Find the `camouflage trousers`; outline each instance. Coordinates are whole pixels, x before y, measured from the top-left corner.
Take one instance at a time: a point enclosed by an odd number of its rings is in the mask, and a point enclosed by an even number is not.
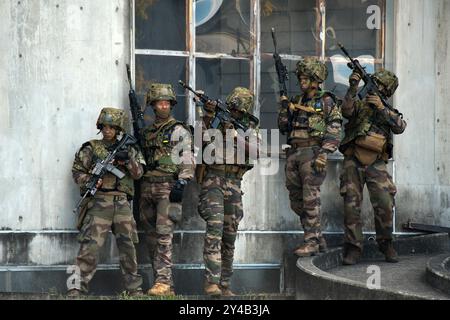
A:
[[[76,261],[76,264],[80,271],[80,290],[86,293],[88,292],[88,285],[95,273],[97,268],[99,257],[99,251],[104,245],[110,230],[114,234],[119,253],[120,266],[124,280],[125,288],[129,291],[134,291],[141,288],[142,282],[142,277],[136,272],[138,267],[135,247],[134,243],[138,243],[138,238],[135,221],[132,214],[131,205],[126,196],[100,195],[96,195],[88,204],[88,210],[80,232],[78,236],[78,240],[81,245]]]
[[[145,234],[146,243],[149,251],[149,258],[153,268],[154,282],[166,284],[173,286],[172,268],[173,234],[178,219],[170,215],[169,208],[171,204],[169,200],[169,196],[172,188],[175,182],[172,178],[170,182],[151,182],[145,178],[141,186],[140,211],[140,221]]]
[[[203,254],[205,266],[205,279],[207,283],[220,285],[225,288],[229,288],[233,271],[233,264],[236,238],[239,224],[243,217],[241,183],[241,179],[230,174],[226,176],[208,173],[204,179],[200,196],[200,201],[199,214],[207,223]]]
[[[345,243],[353,245],[362,249],[363,245],[363,238],[361,214],[361,206],[363,199],[363,193],[364,185],[367,184],[371,202],[374,209],[376,234],[378,242],[385,240],[392,240],[394,198],[397,191],[392,179],[388,172],[384,161],[379,160],[370,166],[363,166],[358,160],[353,157],[345,157],[343,173],[341,177],[341,188],[340,192],[344,199],[344,210],[345,216],[344,220],[345,232]]]
[[[291,209],[300,217],[300,221],[304,231],[304,242],[314,242],[319,243],[322,236],[320,218],[320,189],[326,177],[326,170],[322,173],[317,173],[313,167],[313,163],[320,150],[320,147],[311,147],[309,148],[299,148],[288,153],[287,163],[285,168],[286,180],[286,184],[289,194]]]

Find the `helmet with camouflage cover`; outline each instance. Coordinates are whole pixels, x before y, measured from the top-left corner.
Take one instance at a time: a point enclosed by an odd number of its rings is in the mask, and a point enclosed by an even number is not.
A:
[[[233,108],[245,113],[249,113],[251,114],[253,113],[254,103],[254,95],[249,89],[241,87],[236,87],[227,98],[226,101],[227,104],[233,106]]]
[[[395,92],[399,85],[399,81],[397,76],[393,73],[387,70],[382,69],[374,74],[372,77],[377,83],[382,85],[384,87],[382,91],[382,92],[386,97],[390,97],[393,96]]]
[[[160,101],[164,100],[166,101],[170,101],[172,105],[176,105],[177,104],[176,95],[171,84],[152,83],[147,93],[146,98],[146,105],[148,106],[153,105],[156,101]]]
[[[328,76],[328,69],[326,65],[315,57],[306,57],[297,63],[297,67],[296,72],[298,78],[303,75],[308,77],[320,83],[324,82]]]
[[[119,128],[122,132],[126,132],[125,126],[126,128],[125,122],[126,124],[126,115],[124,110],[108,107],[104,107],[106,108],[103,108],[97,121],[97,129],[102,130],[104,125],[108,125],[110,126]]]

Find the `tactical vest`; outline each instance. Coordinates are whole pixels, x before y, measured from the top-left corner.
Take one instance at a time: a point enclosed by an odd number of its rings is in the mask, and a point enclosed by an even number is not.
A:
[[[157,170],[163,173],[167,173],[169,175],[177,175],[179,172],[179,166],[173,163],[172,158],[172,151],[175,145],[171,140],[173,131],[177,125],[183,126],[186,130],[191,131],[185,124],[174,119],[172,119],[158,127],[154,125],[143,130],[143,149],[147,164],[147,170],[150,171]]]
[[[393,138],[388,124],[383,116],[361,101],[356,101],[356,107],[358,111],[357,115],[351,118],[349,122],[345,127],[345,136],[341,144],[340,151],[343,153],[357,138],[367,136],[369,132],[373,132],[384,135],[387,140],[387,153],[390,159],[392,155]]]
[[[245,173],[253,169],[254,165],[250,163],[250,159],[247,157],[245,157],[245,164],[225,165],[228,166],[238,167],[240,168],[239,175],[243,176]],[[250,118],[246,113],[239,121],[243,124],[248,127],[250,126]],[[221,124],[218,129],[221,131],[224,136],[223,147],[226,148],[226,131]],[[235,144],[234,147],[236,151],[235,154],[237,154],[237,144]],[[237,156],[236,155],[235,160],[237,160]],[[257,127],[256,130],[258,131]]]
[[[323,99],[325,95],[329,95],[333,97],[334,95],[325,91],[319,91],[315,97],[307,101],[302,103],[303,96],[297,96],[291,99],[289,115],[289,134],[288,141],[295,139],[322,139],[326,133],[327,127],[327,119],[329,122],[336,121],[342,121],[342,117],[338,111],[338,107],[331,110],[325,110],[324,102]]]
[[[103,179],[103,184],[100,190],[107,191],[118,191],[123,192],[132,197],[134,196],[134,181],[131,177],[127,169],[118,167],[120,170],[126,174],[124,178],[120,180],[116,177],[110,173],[106,174]],[[88,143],[92,148],[94,157],[93,159],[95,163],[98,160],[103,160],[107,157],[109,152],[103,140],[93,140]]]

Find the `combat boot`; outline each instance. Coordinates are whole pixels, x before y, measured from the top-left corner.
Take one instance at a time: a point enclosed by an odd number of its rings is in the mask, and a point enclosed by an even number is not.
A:
[[[324,253],[328,252],[328,248],[327,243],[324,237],[322,235],[319,239],[319,251],[320,253]]]
[[[362,251],[361,249],[355,246],[351,245],[347,245],[345,248],[344,256],[343,261],[343,265],[353,265],[357,264],[360,260],[361,259]]]
[[[220,296],[222,295],[222,291],[218,285],[216,284],[214,284],[206,283],[204,289],[206,295],[209,296]]]
[[[294,254],[299,257],[308,257],[317,255],[319,252],[319,244],[318,244],[314,242],[308,242],[302,245],[294,251]]]
[[[148,295],[153,296],[169,296],[173,294],[173,292],[170,285],[161,283],[155,283],[153,287],[148,291]]]
[[[384,241],[379,242],[379,248],[381,252],[385,255],[385,258],[386,262],[393,263],[398,263],[399,261],[398,255],[395,249],[394,248],[392,241],[388,240]]]

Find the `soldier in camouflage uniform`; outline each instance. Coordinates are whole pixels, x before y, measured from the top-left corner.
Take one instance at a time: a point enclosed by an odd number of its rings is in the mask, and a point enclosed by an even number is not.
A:
[[[204,288],[206,294],[210,296],[234,296],[230,289],[231,279],[233,272],[233,263],[236,238],[239,224],[243,217],[241,182],[244,174],[253,168],[248,158],[245,159],[246,164],[238,164],[236,157],[237,144],[245,145],[246,152],[255,153],[258,144],[251,146],[243,140],[243,136],[238,135],[231,123],[222,123],[219,128],[224,138],[222,149],[215,149],[216,160],[214,164],[204,165],[205,170],[197,179],[201,186],[199,214],[206,221],[207,226],[204,244],[205,279]],[[248,89],[238,87],[227,97],[226,104],[234,106],[231,111],[235,118],[240,120],[243,124],[256,129],[256,125],[247,116],[252,113],[254,105],[254,96]],[[208,103],[204,106],[205,112],[203,118],[203,131],[211,128],[212,121],[215,117],[215,104]],[[226,155],[234,158],[225,160],[226,130],[234,130],[234,142],[233,146],[235,153]],[[257,130],[252,130],[249,134],[256,134]],[[225,164],[220,164],[220,159],[222,159]]]
[[[344,117],[350,120],[346,127],[345,136],[340,149],[345,156],[343,173],[341,179],[341,194],[344,198],[345,212],[345,244],[344,265],[351,265],[356,264],[360,258],[363,247],[363,239],[361,215],[361,207],[364,185],[367,184],[375,215],[375,223],[378,246],[388,262],[398,262],[398,258],[392,244],[393,215],[394,199],[396,188],[385,166],[392,156],[393,142],[392,134],[402,134],[405,130],[407,125],[402,116],[397,110],[393,111],[385,107],[379,97],[375,95],[368,95],[366,99],[362,101],[355,99],[361,76],[355,72],[350,76],[350,87],[345,98],[342,109]],[[392,97],[398,86],[398,79],[392,72],[381,70],[373,75],[374,80],[378,85],[382,94],[387,98]]]
[[[195,167],[192,149],[192,137],[190,129],[187,125],[174,119],[171,115],[172,109],[177,103],[175,93],[171,85],[155,83],[151,85],[146,98],[146,107],[152,107],[157,119],[151,126],[144,129],[142,134],[143,140],[143,150],[147,163],[147,171],[144,175],[141,187],[140,212],[140,219],[144,230],[150,258],[153,268],[154,284],[147,294],[154,296],[174,295],[172,272],[172,243],[175,226],[181,219],[181,205],[184,188],[188,182],[194,177]],[[181,164],[174,163],[172,153],[177,146],[182,150]]]
[[[286,184],[289,194],[292,210],[299,216],[304,232],[304,242],[294,253],[300,257],[310,256],[326,250],[326,242],[322,235],[320,221],[320,188],[326,177],[326,168],[328,156],[336,151],[339,145],[341,136],[342,115],[334,94],[320,90],[320,84],[324,82],[328,75],[327,66],[315,58],[306,58],[298,62],[296,71],[302,94],[289,100],[286,96],[281,98],[282,102],[279,114],[278,122],[281,133],[288,135],[288,143],[291,148],[287,151],[286,178]],[[283,104],[283,100],[289,102]]]
[[[87,210],[86,215],[82,222],[78,239],[81,245],[76,262],[80,272],[80,287],[74,288],[69,291],[69,295],[74,296],[88,293],[88,284],[95,274],[98,261],[99,251],[104,244],[110,230],[114,234],[119,251],[120,265],[124,279],[126,289],[132,295],[142,295],[142,278],[137,272],[137,263],[135,245],[138,241],[136,225],[131,208],[131,200],[134,194],[134,181],[142,177],[145,161],[141,153],[134,147],[130,146],[127,152],[121,152],[115,157],[116,166],[127,175],[121,180],[109,172],[97,183],[98,193],[86,203],[83,210]],[[112,146],[118,141],[117,136],[124,131],[126,118],[124,110],[105,108],[101,112],[96,126],[103,133],[103,140],[93,140],[84,144],[75,156],[72,171],[74,180],[80,187],[83,194],[85,186],[91,177],[90,173],[97,160],[102,160],[106,158],[109,152],[107,148]]]

